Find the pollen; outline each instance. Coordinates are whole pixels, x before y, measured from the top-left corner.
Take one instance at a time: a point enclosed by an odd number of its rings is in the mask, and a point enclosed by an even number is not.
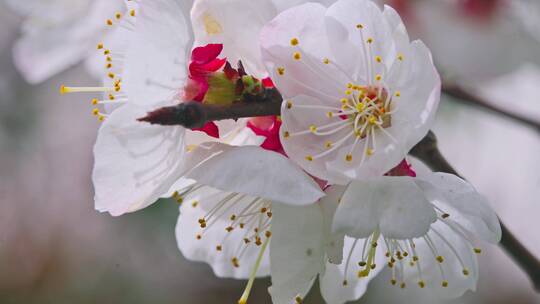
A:
[[[118,11],[115,15],[115,18],[118,20],[122,18],[122,14],[119,12]]]
[[[445,288],[448,287],[449,284],[448,281],[443,281],[441,285],[443,285],[441,286]]]
[[[483,251],[479,248],[474,248],[474,252],[477,254],[481,254],[482,252]]]
[[[324,58],[323,61],[324,64],[329,64],[330,62],[330,60],[328,58]]]
[[[369,148],[366,150],[366,154],[367,156],[371,156],[373,155],[375,151],[373,149]]]
[[[381,81],[382,80],[382,76],[379,74],[377,74],[375,78],[377,82],[378,81]]]
[[[99,113],[99,109],[96,108],[92,110],[92,114],[95,116],[98,116],[100,112]]]
[[[334,114],[332,114],[334,113],[330,111],[329,112],[328,111],[326,115],[328,118],[332,118]]]
[[[348,102],[348,98],[343,98],[340,100],[343,105],[346,105]]]
[[[136,11],[134,9],[130,10],[130,14],[129,12],[130,16],[135,17],[136,15]]]
[[[468,276],[470,274],[469,270],[465,268],[465,269],[462,270],[462,272],[464,276]]]
[[[110,19],[109,18],[106,22],[106,23],[108,26],[112,26],[113,25],[113,21]]]
[[[381,63],[382,61],[382,57],[380,56],[376,56],[375,58],[376,62]]]
[[[221,252],[222,251],[222,247],[223,246],[219,245],[217,246],[216,247],[216,251]]]
[[[400,97],[401,95],[400,91],[396,91],[395,94],[396,97]]]
[[[313,156],[309,155],[308,154],[305,158],[306,160],[311,162],[312,160],[313,162]]]
[[[287,101],[286,105],[287,109],[291,109],[293,105],[291,101]]]
[[[309,128],[310,132],[315,133],[317,132],[317,127],[315,125],[311,125]]]
[[[303,300],[300,296],[296,296],[295,299],[295,303],[298,304],[302,304]]]
[[[365,106],[366,105],[362,102],[360,102],[356,104],[356,110],[360,112],[362,112],[364,110]]]
[[[277,71],[280,76],[283,76],[285,73],[285,68],[283,67],[279,67],[278,66]]]
[[[354,157],[350,154],[347,154],[345,158],[345,159],[347,162],[351,162],[353,158]]]
[[[325,144],[325,147],[329,149],[332,148],[333,144],[331,141],[327,141]]]
[[[373,43],[373,37],[372,39],[371,37],[367,39],[367,43],[369,44]]]
[[[296,60],[300,60],[302,57],[300,52],[294,52],[293,54],[293,58]]]
[[[443,263],[444,261],[444,257],[442,256],[437,256],[436,259],[439,263]]]
[[[397,60],[403,61],[404,59],[404,55],[401,53],[399,53],[397,57],[399,59]]]
[[[290,137],[290,133],[287,131],[286,130],[283,134],[284,139],[285,138],[289,138]]]
[[[364,28],[363,24],[357,24],[356,27],[358,29],[363,29]]]
[[[100,50],[104,48],[104,47],[103,43],[99,43],[97,46],[97,49]]]
[[[291,45],[293,46],[297,46],[299,44],[299,40],[296,38],[292,38],[290,42]]]
[[[418,284],[420,288],[424,288],[425,286],[425,282],[423,281],[419,281]]]

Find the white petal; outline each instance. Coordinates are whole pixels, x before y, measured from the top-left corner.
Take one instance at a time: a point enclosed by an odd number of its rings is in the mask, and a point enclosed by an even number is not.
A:
[[[335,264],[341,264],[343,257],[344,234],[336,234],[332,233],[332,225],[335,213],[343,195],[346,189],[345,186],[334,185],[325,190],[325,196],[319,200],[319,204],[323,214],[323,218],[325,237],[326,252],[330,263]]]
[[[96,209],[103,212],[107,211],[115,216],[141,209],[151,204],[167,191],[180,176],[184,149],[183,135],[185,131],[180,127],[171,127],[155,126],[135,120],[145,115],[146,110],[132,105],[126,105],[117,110],[107,118],[99,132],[94,151],[95,162],[93,174],[93,180],[95,188],[95,199]]]
[[[238,213],[254,199],[246,196],[232,207],[218,213],[217,220],[202,231],[198,220],[205,217],[209,211],[230,193],[205,187],[185,199],[180,209],[180,213],[176,227],[176,237],[179,248],[185,257],[190,260],[209,263],[217,277],[244,279],[248,278],[260,250],[252,241],[248,246],[243,242],[248,228],[242,229],[237,228],[231,232],[227,232],[225,228],[231,225],[230,216]],[[258,277],[269,275],[269,255],[267,249],[258,272]],[[239,267],[234,267],[231,260],[236,256],[239,260]],[[217,246],[221,246],[221,251],[217,251]],[[253,227],[249,227],[249,231],[253,231]],[[202,235],[199,240],[196,235]]]
[[[419,178],[418,185],[425,191],[428,198],[438,207],[450,215],[450,219],[460,224],[472,233],[478,238],[493,243],[498,243],[501,238],[501,228],[498,218],[485,197],[481,195],[467,182],[454,175],[442,173],[434,173]]]
[[[248,73],[262,78],[266,77],[267,73],[262,63],[260,52],[257,42],[259,33],[263,26],[274,17],[277,13],[271,0],[260,0],[256,1],[246,0],[201,0],[196,2],[191,12],[191,18],[195,35],[195,45],[200,46],[212,43],[219,43],[224,45],[223,55],[234,65],[241,59]]]
[[[354,181],[349,186],[336,213],[333,225],[334,232],[340,232],[356,238],[366,238],[378,228],[385,237],[396,239],[405,239],[423,236],[428,231],[430,226],[436,219],[436,214],[433,208],[426,199],[421,189],[415,184],[413,179],[408,177],[381,177],[381,178],[364,181]]]
[[[392,115],[392,124],[394,128],[390,127],[387,131],[396,138],[400,138],[403,143],[403,149],[408,152],[415,145],[424,137],[432,126],[440,99],[441,85],[441,80],[439,75],[433,64],[430,51],[421,41],[413,41],[408,49],[397,50],[405,55],[403,61],[397,61],[391,68],[387,81],[393,92],[400,92],[400,97],[394,98],[397,109],[396,113]]]
[[[124,62],[125,68],[123,78],[123,86],[127,92],[130,102],[141,105],[150,105],[160,102],[167,101],[171,103],[178,102],[174,100],[183,88],[187,74],[188,54],[191,50],[191,30],[186,18],[188,12],[185,6],[174,0],[155,0],[141,2],[138,14],[134,37],[132,41]]]
[[[326,31],[324,25],[324,19],[325,7],[319,4],[309,3],[286,10],[265,26],[260,35],[260,41],[264,62],[276,86],[285,98],[291,98],[300,94],[321,98],[323,101],[329,98],[337,101],[349,80],[340,70],[329,64],[324,64],[325,57],[333,60],[326,38]],[[291,43],[293,39],[299,40],[297,46]],[[297,52],[302,58],[298,60],[294,57]]]
[[[380,249],[376,252],[374,263],[377,265],[375,269],[371,271],[368,277],[358,278],[357,274],[360,269],[358,266],[358,262],[362,261],[362,248],[363,240],[358,240],[353,250],[354,239],[345,237],[345,245],[343,250],[344,254],[343,264],[337,265],[327,263],[325,274],[320,279],[321,294],[327,303],[338,304],[342,304],[346,302],[359,299],[366,291],[369,283],[384,267],[385,263],[385,258]],[[350,252],[350,263],[346,274],[345,275],[346,264],[346,260],[349,255]],[[343,285],[344,280],[347,280],[347,286]]]
[[[325,260],[324,231],[322,210],[317,204],[306,206],[291,206],[283,204],[273,203],[272,240],[270,246],[270,253],[272,280],[272,286],[270,290],[274,304],[287,304],[294,303],[297,296],[304,298],[318,274],[322,272]]]
[[[202,159],[204,161],[187,173],[186,177],[193,179],[202,184],[210,186],[227,191],[242,193],[275,201],[296,205],[312,204],[325,194],[320,189],[311,177],[304,173],[301,169],[288,159],[280,154],[262,149],[254,146],[233,147],[218,143],[212,143],[206,147],[202,146],[188,154],[188,157],[195,157],[197,161],[186,160],[188,164],[198,164]],[[205,153],[210,157],[204,160],[199,156]]]

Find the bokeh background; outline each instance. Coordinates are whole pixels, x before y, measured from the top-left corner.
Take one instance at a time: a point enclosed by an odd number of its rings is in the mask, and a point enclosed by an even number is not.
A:
[[[236,303],[244,287],[244,281],[217,279],[207,265],[186,261],[177,249],[174,234],[178,210],[177,202],[163,200],[142,211],[117,218],[96,212],[93,207],[93,192],[91,180],[92,148],[99,123],[91,114],[91,105],[77,96],[59,96],[58,89],[61,83],[86,84],[95,82],[82,66],[76,66],[39,85],[30,85],[19,75],[12,62],[12,46],[20,34],[21,19],[0,5],[0,303],[131,303]],[[501,218],[531,251],[540,257],[540,131],[472,106],[444,97],[434,130],[440,139],[441,149],[455,167],[488,197]],[[447,303],[540,303],[540,296],[534,292],[527,278],[499,247],[486,247],[480,258],[480,280],[477,292]],[[531,58],[539,55],[534,48],[497,77],[472,83],[479,94],[492,102],[540,121],[540,69]],[[416,288],[401,290],[390,287],[388,274],[383,274],[373,281],[367,294],[358,303],[446,303],[428,297]],[[249,303],[271,303],[267,291],[269,280],[259,280],[255,287]],[[316,287],[304,303],[323,303]],[[531,19],[540,23],[540,16],[533,13]],[[448,48],[459,42],[448,40]]]

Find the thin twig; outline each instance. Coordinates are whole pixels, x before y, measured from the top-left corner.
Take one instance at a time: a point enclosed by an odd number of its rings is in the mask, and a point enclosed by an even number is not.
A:
[[[508,111],[500,107],[495,104],[484,99],[475,94],[472,93],[465,90],[461,87],[457,85],[451,84],[446,83],[443,87],[443,93],[449,96],[454,97],[456,101],[469,105],[476,106],[480,107],[489,111],[536,129],[538,131],[540,131],[540,121],[536,120],[514,113]]]
[[[534,287],[537,292],[540,292],[540,262],[507,228],[501,220],[502,236],[500,244],[504,249],[514,260],[518,264],[522,270],[526,272],[532,282]],[[437,140],[433,132],[429,132],[429,134],[419,143],[414,147],[410,154],[418,158],[434,171],[448,173],[460,176],[457,172],[444,157],[438,148]]]

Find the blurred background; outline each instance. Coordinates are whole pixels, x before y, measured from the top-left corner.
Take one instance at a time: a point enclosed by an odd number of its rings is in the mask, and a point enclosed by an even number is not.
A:
[[[82,65],[76,65],[39,84],[31,85],[19,74],[13,63],[13,45],[20,37],[23,20],[0,3],[0,303],[236,303],[246,283],[242,281],[216,279],[208,265],[186,261],[176,247],[174,228],[178,214],[178,205],[175,201],[163,200],[142,211],[117,218],[96,212],[93,207],[93,192],[91,180],[92,149],[99,123],[91,113],[91,105],[77,96],[59,96],[59,85],[67,82],[74,85],[96,83]],[[459,81],[490,102],[540,122],[540,72],[539,61],[540,11],[519,7],[503,12],[484,3],[499,1],[460,1],[463,7],[443,0],[401,1],[389,1],[399,9],[415,36],[421,36],[434,52],[435,61],[439,63],[446,78]],[[540,131],[475,106],[443,96],[435,128],[443,152],[457,169],[487,196],[503,221],[532,252],[540,257]],[[523,273],[499,247],[486,247],[480,258],[480,277],[478,291],[455,301],[445,302],[428,298],[416,288],[401,290],[391,287],[387,273],[372,281],[370,291],[357,303],[540,303],[540,299]],[[249,303],[272,303],[266,291],[270,280],[259,280]],[[316,287],[304,303],[323,303]],[[517,1],[536,4],[540,1]]]

